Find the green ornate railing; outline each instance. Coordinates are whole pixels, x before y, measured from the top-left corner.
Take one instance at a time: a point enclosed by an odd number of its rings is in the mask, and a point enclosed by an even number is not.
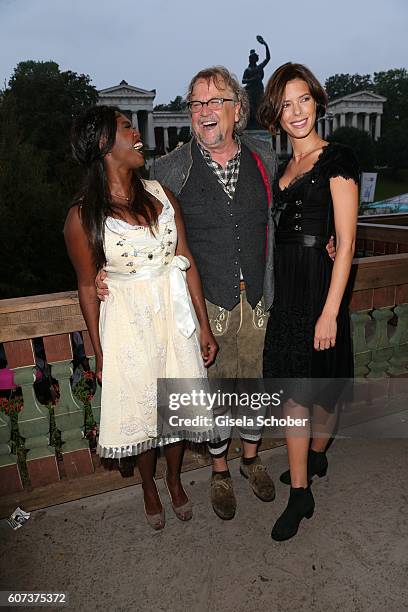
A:
[[[353,332],[353,344],[356,376],[372,378],[384,376],[399,376],[408,374],[408,252],[397,255],[380,256],[356,259],[353,267],[354,287],[350,307]]]
[[[23,484],[20,472],[21,460],[12,450],[14,438],[23,439],[25,466],[27,470],[26,479],[34,487],[58,481],[62,475],[57,458],[56,447],[52,445],[53,427],[57,429],[60,441],[64,476],[71,477],[91,473],[94,469],[88,440],[84,437],[85,427],[85,406],[73,394],[70,382],[73,354],[71,332],[83,331],[85,349],[92,361],[93,351],[80,310],[76,292],[63,293],[0,301],[0,340],[3,344],[9,367],[14,370],[15,384],[22,389],[23,409],[16,415],[0,413],[0,493],[21,489]],[[33,339],[42,336],[47,362],[51,365],[53,378],[58,380],[60,397],[53,408],[39,404],[33,388],[35,365]],[[100,416],[100,391],[99,386],[91,404],[93,414],[97,424]],[[12,436],[12,418],[19,431]]]

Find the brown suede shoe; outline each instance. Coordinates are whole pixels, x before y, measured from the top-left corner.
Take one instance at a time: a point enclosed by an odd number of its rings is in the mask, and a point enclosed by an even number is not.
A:
[[[231,478],[216,472],[212,474],[210,489],[211,501],[214,512],[216,513],[218,517],[224,520],[229,520],[234,517],[236,509],[236,501]]]
[[[258,455],[252,464],[245,465],[241,457],[240,472],[245,478],[249,479],[249,482],[256,496],[263,501],[272,501],[275,497],[275,489],[273,481],[266,471],[266,467],[262,463]]]

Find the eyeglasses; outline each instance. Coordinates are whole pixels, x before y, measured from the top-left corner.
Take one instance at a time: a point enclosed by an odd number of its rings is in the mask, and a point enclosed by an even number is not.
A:
[[[187,106],[191,113],[197,113],[201,111],[204,105],[207,105],[208,108],[212,110],[220,110],[223,106],[224,102],[231,101],[235,103],[235,99],[221,98],[213,98],[207,101],[194,100],[187,103]]]

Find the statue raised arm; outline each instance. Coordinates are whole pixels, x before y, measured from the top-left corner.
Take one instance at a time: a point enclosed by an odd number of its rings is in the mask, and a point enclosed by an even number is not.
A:
[[[258,64],[259,57],[254,48],[250,50],[249,60],[249,64],[244,72],[242,81],[248,94],[250,105],[250,118],[248,124],[248,129],[256,129],[260,127],[256,119],[256,113],[264,91],[263,83],[264,73],[264,68],[270,60],[270,53],[268,45],[262,36],[258,35],[256,38],[259,43],[265,46],[266,55],[265,60]]]
[[[257,35],[256,40],[261,44],[265,46],[265,50],[266,54],[265,60],[258,65],[259,67],[263,68],[267,65],[270,60],[270,53],[269,48],[266,42],[261,35]]]

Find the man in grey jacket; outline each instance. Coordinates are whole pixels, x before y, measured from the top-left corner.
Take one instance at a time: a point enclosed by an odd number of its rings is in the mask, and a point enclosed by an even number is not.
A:
[[[272,218],[271,189],[277,165],[277,159],[269,144],[241,134],[246,125],[249,113],[249,105],[246,93],[234,76],[221,66],[199,71],[190,82],[187,99],[190,112],[193,137],[191,141],[156,161],[152,169],[152,176],[173,192],[180,202],[190,248],[201,276],[211,327],[219,345],[219,351],[215,364],[209,368],[209,376],[217,378],[262,378],[262,355],[268,310],[273,300],[273,253],[274,223]],[[214,510],[220,518],[231,519],[235,514],[236,502],[226,457],[231,434],[230,428],[221,431],[221,442],[209,445],[213,463],[211,486],[211,499]],[[240,468],[241,474],[247,478],[255,494],[264,501],[272,501],[275,495],[274,485],[257,453],[262,431],[240,431],[243,451]]]

